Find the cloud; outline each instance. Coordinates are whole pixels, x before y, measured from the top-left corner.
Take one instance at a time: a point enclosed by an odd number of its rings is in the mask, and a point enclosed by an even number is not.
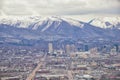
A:
[[[3,4],[3,0],[0,0],[0,16],[2,14],[2,10]]]
[[[120,14],[119,7],[120,9],[120,0],[0,0],[0,11],[7,15],[73,15],[90,14]]]

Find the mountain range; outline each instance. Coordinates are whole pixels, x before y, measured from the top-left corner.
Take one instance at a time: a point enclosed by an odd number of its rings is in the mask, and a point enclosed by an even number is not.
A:
[[[30,41],[36,41],[40,40],[47,41],[66,40],[76,40],[74,41],[81,40],[116,40],[120,40],[120,17],[116,17],[108,18],[110,17],[101,18],[97,18],[93,19],[88,22],[84,22],[82,21],[69,18],[55,16],[47,17],[43,17],[35,16],[37,17],[33,17],[17,18],[1,18],[0,21],[0,43],[22,43],[20,42],[25,40]]]

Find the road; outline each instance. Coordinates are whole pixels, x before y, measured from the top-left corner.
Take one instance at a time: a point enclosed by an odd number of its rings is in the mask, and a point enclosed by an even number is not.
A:
[[[35,78],[36,73],[40,68],[43,64],[44,60],[46,59],[47,53],[46,53],[42,59],[41,58],[42,62],[38,63],[37,67],[29,74],[26,80],[33,80],[34,76]]]
[[[70,70],[68,70],[68,75],[67,75],[69,79],[69,80],[73,80],[73,78],[72,71]]]
[[[40,68],[42,64],[43,63],[39,63],[37,67],[31,72],[33,73],[30,73],[26,80],[32,80],[34,77],[36,73]]]
[[[69,70],[68,68],[67,75],[69,79],[69,80],[73,80],[73,72],[70,68]],[[71,69],[72,63],[72,59],[71,57],[69,61],[71,62],[69,62],[70,64],[69,65]]]

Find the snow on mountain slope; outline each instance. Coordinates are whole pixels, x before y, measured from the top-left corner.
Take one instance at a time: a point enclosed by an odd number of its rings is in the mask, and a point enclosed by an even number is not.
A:
[[[55,21],[56,24],[53,26],[57,28],[57,26],[63,21],[61,19],[56,17],[57,18],[53,17],[45,17],[41,18],[37,23],[36,22],[32,28],[34,30],[40,29],[40,27],[42,32],[43,32],[51,26],[52,26],[52,25]],[[44,27],[43,28],[43,26],[44,26]]]
[[[4,24],[16,27],[21,28],[28,28],[31,24],[36,22],[40,20],[41,17],[6,17],[4,18],[0,18],[0,24]]]
[[[63,22],[61,21],[65,21],[71,25],[78,27],[83,27],[83,24],[80,23],[80,21],[75,20],[68,18],[60,17],[56,16],[46,17],[41,17],[38,16],[34,17],[20,17],[22,18],[18,17],[12,18],[11,17],[7,18],[9,17],[3,18],[0,19],[0,24],[5,24],[16,27],[21,28],[29,28],[29,26],[34,25],[32,28],[33,30],[37,30],[38,28],[44,24],[47,24],[42,31],[45,31],[48,27],[49,29],[49,25],[50,26],[54,23],[56,24],[54,25],[56,28]]]
[[[80,27],[80,28],[84,27],[84,26],[83,22],[80,22],[80,21],[69,18],[61,17],[57,16],[45,17],[35,16],[33,17],[17,17],[13,18],[13,17],[0,18],[0,24],[5,24],[20,28],[29,28],[31,25],[31,29],[36,30],[41,26],[45,25],[44,28],[43,27],[41,31],[43,32],[51,26],[52,26],[53,23],[55,28],[56,28],[64,21],[68,23],[72,26]],[[119,29],[120,29],[120,17],[105,17],[103,18],[96,18],[90,21],[89,23],[94,26],[102,28],[111,28],[115,27]]]
[[[96,27],[105,28],[116,28],[120,29],[120,17],[106,17],[102,18],[97,18],[90,21],[90,24],[96,26]]]
[[[29,39],[38,39],[36,40],[43,39],[48,39],[52,37],[54,38],[52,39],[68,38],[75,39],[88,38],[92,38],[96,39],[101,38],[106,38],[111,39],[113,38],[120,39],[120,36],[117,34],[120,34],[120,18],[110,18],[108,17],[96,19],[91,20],[89,23],[83,22],[69,18],[55,16],[47,17],[41,17],[37,16],[35,17],[29,17],[9,18],[4,18],[0,19],[0,37],[7,37],[7,35],[12,37],[22,39],[20,38]],[[115,28],[115,29],[112,28],[116,27]],[[106,29],[107,28],[109,29]]]

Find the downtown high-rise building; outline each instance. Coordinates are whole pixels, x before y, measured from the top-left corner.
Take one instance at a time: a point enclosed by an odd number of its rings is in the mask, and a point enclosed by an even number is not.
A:
[[[52,43],[48,43],[48,52],[51,53],[53,52],[53,44]]]
[[[66,47],[65,52],[68,53],[75,52],[75,45],[73,44],[71,45],[67,44]]]
[[[70,48],[71,49],[69,44],[67,44],[66,47],[65,51],[66,53],[70,53],[71,52]]]

